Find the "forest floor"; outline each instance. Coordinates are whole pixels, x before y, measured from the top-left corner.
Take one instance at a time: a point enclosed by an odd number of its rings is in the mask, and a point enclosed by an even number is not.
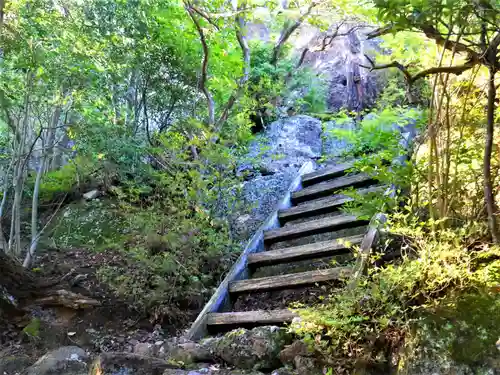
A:
[[[10,357],[23,358],[28,366],[49,350],[68,345],[76,345],[92,353],[116,351],[132,352],[138,343],[145,343],[153,345],[161,345],[166,338],[179,334],[182,329],[186,327],[184,322],[192,321],[198,311],[187,310],[184,317],[177,317],[176,323],[158,324],[151,322],[147,311],[138,309],[137,304],[118,295],[105,283],[99,280],[97,272],[103,264],[110,266],[126,266],[125,255],[115,250],[95,251],[83,248],[49,249],[42,251],[35,259],[33,269],[43,278],[69,280],[70,291],[100,301],[100,306],[77,310],[63,307],[41,308],[31,312],[32,318],[14,322],[5,322],[0,332],[0,359]]]

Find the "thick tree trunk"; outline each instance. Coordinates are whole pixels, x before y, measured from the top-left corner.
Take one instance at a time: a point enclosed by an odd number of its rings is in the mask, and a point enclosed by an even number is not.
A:
[[[490,66],[489,73],[489,84],[488,93],[487,116],[486,141],[485,146],[484,160],[483,164],[484,170],[484,188],[485,202],[487,211],[489,228],[493,242],[500,243],[500,238],[498,232],[496,217],[496,208],[495,199],[493,193],[493,186],[491,174],[491,162],[493,145],[494,133],[495,109],[496,90],[495,83],[495,68]]]

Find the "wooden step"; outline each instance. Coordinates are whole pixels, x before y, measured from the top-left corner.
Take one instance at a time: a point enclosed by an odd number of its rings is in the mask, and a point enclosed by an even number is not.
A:
[[[346,172],[354,167],[354,162],[355,161],[341,164],[335,166],[322,169],[306,174],[302,178],[302,186],[304,187],[324,181],[338,177],[343,176]]]
[[[229,285],[229,293],[239,293],[257,291],[261,292],[270,290],[290,288],[312,284],[316,283],[336,280],[340,280],[350,275],[352,270],[348,267],[335,267],[337,268],[326,269],[276,276],[251,279],[231,282]]]
[[[285,263],[298,260],[315,258],[343,253],[352,246],[360,244],[364,236],[361,235],[314,243],[305,245],[286,248],[281,249],[250,254],[247,260],[247,264],[251,267],[258,267]]]
[[[281,310],[261,310],[241,312],[209,313],[207,317],[207,325],[210,326],[244,325],[267,325],[285,323],[291,322],[294,318],[298,316],[297,314],[287,309]]]
[[[376,180],[372,177],[364,173],[358,173],[358,174],[340,177],[328,182],[313,185],[293,193],[292,196],[292,203],[296,204],[302,202],[330,195],[336,191],[350,187],[368,186],[376,183]]]
[[[368,222],[366,219],[361,219],[352,215],[341,214],[335,216],[314,220],[307,221],[299,224],[295,224],[264,232],[264,242],[267,244],[298,238],[310,235],[328,232],[339,229],[350,227],[354,227],[362,225]]]
[[[283,224],[288,221],[295,220],[299,218],[304,218],[336,211],[345,203],[354,201],[354,199],[345,195],[339,194],[331,197],[322,198],[301,204],[301,205],[292,207],[288,209],[279,211],[278,215],[279,221]],[[376,185],[376,186],[357,190],[357,194],[364,194],[382,192],[387,189],[387,185]]]

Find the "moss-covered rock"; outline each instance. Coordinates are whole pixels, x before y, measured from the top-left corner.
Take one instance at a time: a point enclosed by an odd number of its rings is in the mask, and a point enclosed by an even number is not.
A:
[[[207,339],[200,343],[215,355],[225,361],[226,363],[241,369],[264,370],[270,370],[275,369],[281,366],[279,355],[285,346],[291,343],[291,335],[281,328],[274,326],[264,326],[255,328],[251,330],[241,329],[234,330],[220,337]]]

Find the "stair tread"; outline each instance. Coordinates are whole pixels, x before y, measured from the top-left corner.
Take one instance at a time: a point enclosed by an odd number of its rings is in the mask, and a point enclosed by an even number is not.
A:
[[[317,170],[313,172],[306,174],[302,177],[302,183],[304,186],[313,184],[331,178],[337,177],[343,175],[348,170],[353,168],[355,162],[348,162],[325,168]]]
[[[350,267],[338,267],[327,269],[310,271],[284,275],[258,278],[236,281],[229,283],[229,293],[238,293],[256,291],[264,291],[276,289],[280,289],[312,284],[318,282],[322,282],[334,280],[338,280],[345,276],[348,276],[352,271]]]
[[[295,203],[313,199],[330,194],[337,190],[370,182],[375,179],[367,174],[363,173],[358,173],[358,174],[340,177],[334,179],[330,181],[321,183],[307,187],[292,194],[292,201]]]
[[[363,239],[363,235],[358,235],[334,240],[318,242],[305,245],[297,246],[274,250],[250,254],[248,257],[247,264],[255,267],[259,266],[272,265],[304,259],[319,257],[327,255],[347,249],[353,245],[360,244]]]
[[[346,227],[352,225],[354,226],[358,224],[367,222],[367,220],[358,218],[357,216],[343,214],[339,215],[308,221],[299,224],[295,224],[264,232],[264,242],[276,242],[288,239],[292,239],[313,234],[323,233],[341,227]]]
[[[248,324],[252,323],[257,324],[271,324],[289,322],[299,315],[287,309],[282,309],[280,310],[260,310],[240,312],[234,312],[212,313],[208,314],[207,319],[207,325],[211,326],[241,324]]]
[[[339,207],[348,202],[352,202],[354,199],[345,195],[338,194],[333,196],[325,198],[321,198],[298,205],[278,212],[278,216],[281,222],[293,220],[297,218],[305,217],[314,215],[316,213],[320,213],[329,212]],[[388,187],[384,185],[377,185],[373,187],[357,189],[358,194],[364,194],[374,192],[381,192]]]

